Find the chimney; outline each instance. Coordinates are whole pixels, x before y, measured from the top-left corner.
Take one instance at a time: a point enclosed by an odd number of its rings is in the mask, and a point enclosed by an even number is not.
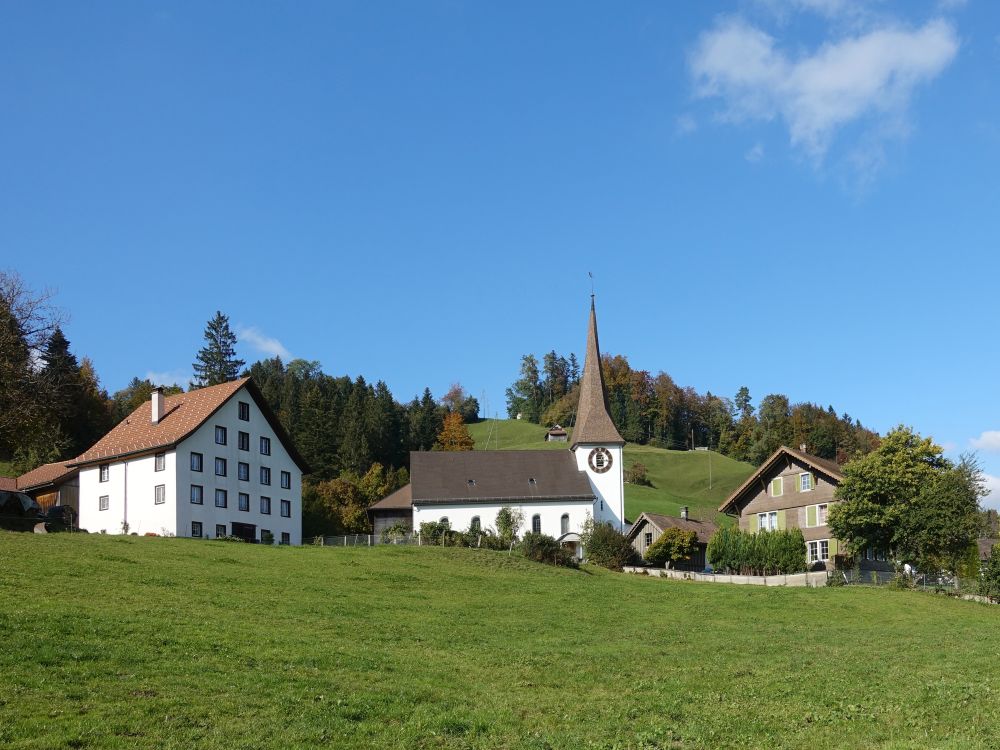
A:
[[[151,420],[152,424],[158,424],[163,417],[164,405],[163,387],[158,386],[153,389],[151,397]]]
[[[682,520],[688,520],[688,506],[682,506],[680,510]]]

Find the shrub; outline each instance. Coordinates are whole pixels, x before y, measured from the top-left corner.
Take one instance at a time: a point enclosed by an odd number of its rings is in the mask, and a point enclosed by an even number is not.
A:
[[[635,485],[653,487],[652,483],[649,479],[647,473],[647,467],[643,464],[639,462],[633,462],[630,468],[625,471],[625,482]]]
[[[398,522],[383,529],[380,536],[381,542],[385,543],[395,538],[404,538],[410,536],[411,532],[410,528],[404,522]]]
[[[515,509],[508,506],[504,506],[498,511],[496,519],[496,525],[497,533],[501,540],[509,545],[509,543],[517,538],[517,532],[524,520],[524,513],[519,509]]]
[[[262,531],[261,536],[260,543],[266,545],[274,545],[274,535],[269,531]]]
[[[687,531],[677,528],[667,528],[660,536],[646,551],[645,556],[646,561],[653,565],[669,567],[673,563],[685,560],[690,560],[697,550],[697,534],[692,531]]]
[[[578,568],[577,561],[571,552],[563,547],[552,537],[544,534],[530,532],[525,534],[518,546],[518,550],[527,558],[534,561],[565,567]]]
[[[800,573],[807,569],[805,541],[799,529],[779,531],[744,532],[735,527],[723,527],[714,534],[708,545],[708,556],[713,566],[717,570],[744,575],[767,575]]]
[[[982,563],[979,578],[978,593],[986,597],[992,601],[1000,600],[1000,544],[995,544],[992,549],[990,557]]]
[[[432,521],[420,523],[419,532],[421,538],[421,542],[425,544],[440,544],[447,545],[449,534],[451,530],[450,523],[446,522],[437,522]]]
[[[584,523],[581,535],[581,542],[588,562],[613,570],[620,570],[626,565],[632,564],[638,561],[639,557],[625,536],[618,531],[610,523],[596,522],[589,517]]]

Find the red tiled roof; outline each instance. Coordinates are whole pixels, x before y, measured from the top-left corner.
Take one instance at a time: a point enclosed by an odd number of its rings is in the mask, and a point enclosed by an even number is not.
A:
[[[3,476],[0,476],[0,491],[17,491],[17,482],[16,478]]]
[[[42,465],[24,474],[17,478],[17,490],[23,491],[58,483],[77,474],[79,469],[72,468],[65,462],[56,462]]]
[[[68,464],[75,467],[174,446],[194,432],[233,396],[245,387],[296,464],[304,473],[308,473],[308,468],[254,382],[248,377],[221,384],[165,397],[163,417],[155,425],[151,420],[151,401],[147,400],[89,449]]]

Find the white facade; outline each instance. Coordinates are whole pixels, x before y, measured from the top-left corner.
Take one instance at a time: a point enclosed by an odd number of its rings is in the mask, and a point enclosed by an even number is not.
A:
[[[506,506],[523,513],[523,523],[516,533],[519,537],[533,530],[533,516],[539,515],[541,533],[559,539],[564,533],[579,534],[587,517],[593,514],[594,503],[589,500],[525,503],[512,503]],[[470,529],[474,516],[479,518],[481,528],[496,530],[497,514],[504,505],[498,504],[443,504],[413,505],[414,530],[419,530],[421,523],[442,521],[446,517],[452,530],[463,531]],[[566,518],[567,533],[562,531],[564,514]]]
[[[172,449],[161,450],[163,470],[156,472],[157,456],[156,452],[80,468],[80,527],[93,532],[152,534],[192,537],[200,526],[202,538],[215,538],[224,529],[224,535],[235,535],[233,524],[244,524],[242,530],[260,541],[262,531],[270,531],[276,543],[301,544],[302,473],[246,388],[240,388],[202,425]],[[201,487],[201,504],[192,503],[192,486]],[[201,455],[201,472],[192,469],[192,453]],[[225,460],[225,476],[216,474],[216,459]],[[225,508],[216,505],[216,490],[225,492]],[[240,420],[240,403],[248,405],[249,420]],[[216,427],[225,428],[225,444],[216,441]],[[262,437],[269,443],[270,455],[262,451]],[[240,464],[246,464],[246,479],[240,479]],[[247,510],[240,510],[241,492],[245,497]],[[262,498],[269,499],[270,513],[266,513]],[[246,450],[241,448],[240,432],[249,435],[243,439]],[[102,466],[106,466],[106,481],[101,481]],[[107,498],[105,511],[101,509],[102,497]],[[264,474],[261,468],[269,470],[270,484]],[[158,485],[163,502],[157,503]]]
[[[597,498],[593,505],[593,515],[596,521],[610,523],[621,532],[624,527],[624,492],[623,445],[578,444],[574,448],[578,468],[586,473]],[[593,470],[589,460],[591,453],[596,448],[603,448],[611,456],[611,467],[601,474]]]

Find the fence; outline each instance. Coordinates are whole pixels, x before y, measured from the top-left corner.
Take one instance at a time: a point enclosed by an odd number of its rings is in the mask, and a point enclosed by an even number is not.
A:
[[[802,587],[806,586],[810,587],[825,586],[827,578],[826,571],[785,575],[761,576],[734,575],[702,573],[670,569],[635,567],[629,566],[624,568],[624,572],[681,580],[748,585]]]
[[[383,539],[381,535],[357,535],[317,536],[303,543],[321,546],[367,546],[390,545],[421,545],[420,535],[392,536]]]

